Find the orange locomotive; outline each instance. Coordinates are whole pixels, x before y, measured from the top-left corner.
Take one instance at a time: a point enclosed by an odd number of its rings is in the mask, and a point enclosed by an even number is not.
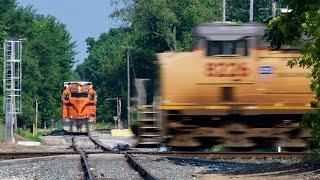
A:
[[[64,90],[62,96],[63,107],[62,105],[63,113],[63,118],[64,124],[63,129],[68,132],[75,133],[87,133],[91,131],[95,130],[96,120],[96,93],[92,87],[92,82],[64,82]]]
[[[259,24],[246,24],[240,25],[228,23],[213,23],[198,27],[196,33],[195,52],[171,52],[159,53],[158,57],[160,65],[162,104],[161,108],[163,113],[165,133],[168,138],[167,145],[177,147],[211,145],[221,143],[229,147],[275,146],[290,147],[305,147],[304,139],[311,135],[299,128],[298,122],[303,114],[312,109],[308,103],[313,100],[314,95],[309,88],[310,81],[307,77],[309,70],[296,67],[292,68],[287,66],[288,60],[300,57],[299,50],[289,47],[284,47],[279,50],[272,50],[268,48],[268,44],[262,40],[266,26]]]

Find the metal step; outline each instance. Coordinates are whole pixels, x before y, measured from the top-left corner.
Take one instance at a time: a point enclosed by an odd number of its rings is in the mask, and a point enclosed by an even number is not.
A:
[[[158,114],[158,112],[154,111],[142,111],[139,113],[144,114]]]
[[[159,137],[162,135],[158,134],[144,134],[140,135],[140,137]]]
[[[156,122],[160,120],[157,119],[140,119],[141,122]]]
[[[139,142],[139,145],[150,145],[161,144],[161,142],[159,141],[155,141],[153,142]]]
[[[153,126],[142,126],[139,128],[144,129],[159,129],[161,127]]]

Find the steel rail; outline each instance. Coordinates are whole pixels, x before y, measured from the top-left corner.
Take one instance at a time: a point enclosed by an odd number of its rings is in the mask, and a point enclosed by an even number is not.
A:
[[[131,155],[125,152],[122,152],[125,156],[127,160],[127,161],[131,166],[133,168],[146,180],[157,180],[157,178],[155,177],[140,165]]]
[[[136,154],[147,155],[170,156],[187,157],[196,157],[208,159],[230,158],[235,157],[239,159],[240,158],[254,157],[254,155],[258,155],[255,157],[258,159],[264,157],[282,157],[293,158],[310,157],[318,155],[314,153],[301,152],[303,153],[295,152],[270,153],[261,152],[257,152],[251,153],[253,152],[217,152],[219,153],[213,152],[215,153],[207,152],[151,152],[131,151],[127,151],[128,154],[132,154],[132,155]],[[60,151],[54,151],[56,152],[50,151],[52,152],[0,152],[0,160],[20,159],[25,158],[31,158],[51,156],[66,155],[71,155],[78,154],[77,152],[73,151],[64,152]],[[89,151],[91,152],[86,152],[86,154],[103,154],[107,152],[95,151]]]
[[[96,146],[97,147],[101,148],[103,151],[108,152],[112,152],[116,153],[116,151],[103,145],[103,144],[94,139],[90,134],[88,134],[89,138]]]
[[[47,157],[53,156],[66,155],[72,155],[77,154],[79,153],[72,151],[68,152],[54,151],[56,152],[50,151],[52,152],[0,152],[0,160],[20,159],[27,158]],[[102,154],[106,152],[96,151],[92,151],[90,152],[85,153],[88,154]]]
[[[20,159],[25,158],[34,158],[39,157],[52,156],[63,155],[67,155],[78,154],[74,152],[0,152],[0,160]]]
[[[86,180],[92,180],[94,179],[87,160],[87,154],[80,148],[78,148],[75,142],[75,139],[73,135],[72,137],[72,146],[73,146],[75,151],[79,153],[81,162],[81,164],[85,177]]]
[[[237,159],[255,159],[259,160],[266,159],[300,159],[304,157],[312,157],[318,155],[314,153],[302,152],[250,152],[171,152],[147,152],[133,151],[129,151],[128,154],[137,155],[142,154],[140,155],[145,155],[166,156],[185,157],[192,158],[213,159],[230,159],[228,160]]]

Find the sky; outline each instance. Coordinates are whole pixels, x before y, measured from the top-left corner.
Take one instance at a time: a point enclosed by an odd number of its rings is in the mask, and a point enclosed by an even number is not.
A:
[[[36,9],[38,14],[49,15],[56,17],[58,21],[66,25],[68,31],[71,33],[72,39],[76,42],[76,46],[75,50],[77,53],[75,60],[78,61],[75,65],[82,63],[87,56],[86,52],[87,48],[85,40],[88,37],[93,37],[97,39],[101,33],[106,32],[112,27],[120,26],[118,22],[108,17],[112,10],[110,3],[110,0],[18,0],[18,5],[23,7],[32,6]]]

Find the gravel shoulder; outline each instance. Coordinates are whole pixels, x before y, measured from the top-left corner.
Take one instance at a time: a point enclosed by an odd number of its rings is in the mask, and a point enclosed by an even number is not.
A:
[[[73,151],[73,149],[68,146],[47,146],[43,145],[39,146],[26,146],[15,144],[9,144],[5,142],[1,141],[3,142],[0,141],[0,152],[54,152],[59,151],[64,152],[69,151]]]

